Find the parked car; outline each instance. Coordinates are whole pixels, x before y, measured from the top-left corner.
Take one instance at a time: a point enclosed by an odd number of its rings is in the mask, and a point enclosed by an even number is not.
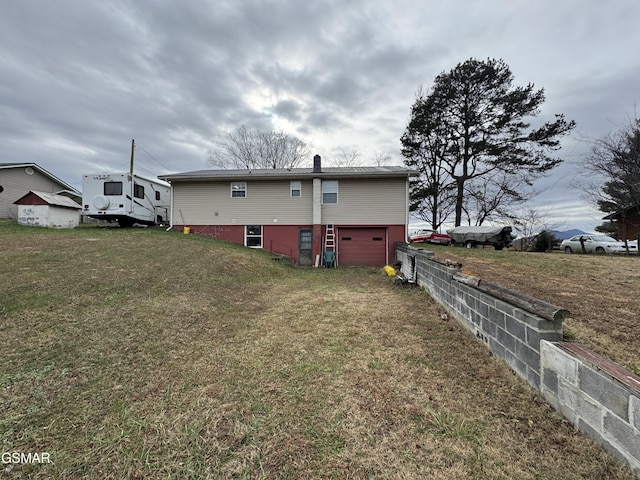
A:
[[[428,243],[449,245],[451,241],[449,235],[443,233],[439,233],[433,230],[427,229],[420,229],[410,236],[410,241],[417,243]]]
[[[617,240],[612,237],[605,235],[600,235],[580,234],[564,240],[561,243],[561,249],[566,253],[582,252],[584,247],[584,251],[591,253],[598,253],[602,254],[609,253],[626,253],[625,243]],[[634,251],[637,254],[637,245],[636,244]],[[630,248],[633,242],[629,242]]]
[[[509,226],[460,226],[449,230],[447,232],[451,238],[453,243],[457,245],[463,245],[468,248],[474,248],[481,245],[493,246],[495,250],[501,250],[504,248],[509,248],[512,244],[514,238],[512,234],[512,228]]]
[[[629,248],[629,253],[632,254],[638,254],[638,241],[636,240],[632,241],[628,241],[627,243]]]
[[[631,240],[627,241],[626,246],[624,241],[620,240],[622,244],[622,249],[620,252],[616,252],[616,253],[625,254],[629,254],[634,255],[638,254],[638,241],[636,240]],[[628,246],[628,251],[627,249]]]

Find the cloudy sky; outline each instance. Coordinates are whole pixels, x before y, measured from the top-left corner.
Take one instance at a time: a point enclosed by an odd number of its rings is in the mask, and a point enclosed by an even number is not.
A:
[[[135,153],[137,173],[148,176],[207,168],[207,154],[223,133],[243,125],[261,130],[284,130],[309,142],[328,164],[339,150],[359,151],[362,165],[378,154],[390,155],[394,164],[401,164],[400,141],[418,88],[430,88],[435,76],[470,58],[502,58],[511,68],[517,85],[532,83],[546,92],[541,119],[562,113],[578,125],[560,153],[566,164],[536,186],[542,191],[535,203],[564,227],[591,230],[600,222],[601,214],[588,206],[570,184],[588,147],[584,140],[613,132],[635,115],[640,98],[640,2],[636,0],[538,0],[534,1],[498,0],[469,1],[361,0],[21,0],[0,2],[0,162],[34,162],[80,190],[82,173],[128,170],[132,138],[139,147]]]

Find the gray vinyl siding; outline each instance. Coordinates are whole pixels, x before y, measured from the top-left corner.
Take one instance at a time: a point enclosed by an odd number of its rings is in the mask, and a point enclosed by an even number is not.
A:
[[[34,173],[31,175],[25,174],[25,167],[21,167],[0,169],[0,185],[4,188],[0,195],[0,218],[6,218],[17,219],[18,206],[12,203],[27,194],[32,190],[41,191],[47,193],[53,193],[62,190],[66,187],[52,180],[33,168]]]
[[[389,179],[362,179],[358,180],[342,179],[338,180],[338,204],[322,204],[322,224],[380,225],[405,224],[407,220],[407,178],[391,178]]]
[[[312,216],[312,180],[302,181],[302,197],[290,197],[290,180],[268,181],[247,181],[246,198],[231,198],[230,181],[222,182],[175,182],[173,186],[173,223],[180,225],[195,225],[268,224],[289,225],[310,224]]]

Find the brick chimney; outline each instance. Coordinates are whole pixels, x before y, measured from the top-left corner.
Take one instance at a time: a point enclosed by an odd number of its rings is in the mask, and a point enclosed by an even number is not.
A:
[[[313,159],[313,173],[321,173],[321,156],[316,154]]]

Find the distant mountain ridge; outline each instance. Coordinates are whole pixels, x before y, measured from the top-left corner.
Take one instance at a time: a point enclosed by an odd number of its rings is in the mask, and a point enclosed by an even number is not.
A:
[[[588,233],[578,229],[569,229],[571,230],[563,231],[551,231],[551,232],[556,239],[561,240],[567,239],[572,237],[576,235],[584,234]]]

